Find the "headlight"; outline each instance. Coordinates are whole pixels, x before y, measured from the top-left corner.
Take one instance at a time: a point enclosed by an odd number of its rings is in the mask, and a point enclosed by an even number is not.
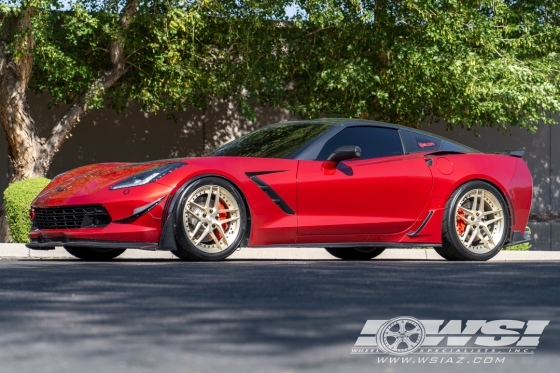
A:
[[[123,180],[114,185],[110,188],[111,190],[138,186],[147,184],[151,182],[155,181],[168,174],[176,169],[187,164],[180,162],[175,163],[171,163],[160,166],[141,172]]]

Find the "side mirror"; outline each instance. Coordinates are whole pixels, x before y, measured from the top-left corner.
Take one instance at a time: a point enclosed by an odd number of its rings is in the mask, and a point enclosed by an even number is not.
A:
[[[360,158],[362,153],[360,146],[341,146],[334,151],[327,159],[328,162],[338,163],[345,160]]]
[[[334,151],[327,159],[322,165],[323,172],[327,175],[332,175],[335,173],[338,163],[345,160],[360,158],[362,153],[360,146],[341,146]]]

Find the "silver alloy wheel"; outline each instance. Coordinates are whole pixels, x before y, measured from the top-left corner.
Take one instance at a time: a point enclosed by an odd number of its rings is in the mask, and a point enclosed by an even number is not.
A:
[[[207,253],[218,253],[228,248],[237,238],[240,233],[240,216],[239,207],[236,200],[228,190],[222,187],[215,185],[206,185],[197,189],[189,195],[185,204],[183,211],[183,222],[187,237],[196,248]]]
[[[424,325],[418,319],[411,317],[398,317],[387,321],[379,327],[376,336],[376,341],[378,348],[389,354],[400,356],[413,353],[421,347],[425,339],[426,333]]]
[[[494,249],[502,239],[506,231],[504,215],[504,207],[493,193],[484,189],[474,189],[467,192],[460,200],[455,211],[455,223],[456,229],[459,239],[465,248],[471,252],[479,254],[486,253]]]

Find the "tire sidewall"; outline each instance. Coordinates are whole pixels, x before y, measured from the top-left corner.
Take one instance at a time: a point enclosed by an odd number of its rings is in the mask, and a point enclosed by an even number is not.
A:
[[[191,257],[192,259],[213,261],[225,259],[235,251],[240,245],[246,233],[247,225],[247,213],[243,198],[237,189],[227,180],[217,177],[205,177],[196,180],[189,184],[181,194],[180,198],[177,199],[175,210],[175,235],[179,251],[186,252],[187,256]],[[216,185],[222,187],[231,193],[239,207],[240,221],[240,231],[235,241],[230,244],[228,248],[217,253],[208,253],[199,249],[188,239],[183,222],[183,211],[188,198],[193,191],[205,185]]]
[[[460,254],[466,257],[470,260],[481,261],[487,260],[495,256],[502,248],[509,236],[511,229],[509,206],[501,193],[497,188],[486,182],[482,181],[472,181],[463,185],[456,190],[448,201],[446,221],[448,225],[449,237],[453,245]],[[498,243],[495,248],[488,252],[480,254],[475,253],[464,247],[459,238],[456,228],[456,222],[455,211],[460,200],[463,195],[473,189],[483,189],[493,194],[498,200],[502,206],[504,213],[504,235]]]

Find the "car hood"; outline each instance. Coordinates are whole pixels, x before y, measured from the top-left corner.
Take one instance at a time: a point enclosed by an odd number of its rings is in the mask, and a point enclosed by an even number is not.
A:
[[[40,204],[54,198],[62,200],[72,197],[92,194],[100,190],[108,188],[117,182],[140,172],[165,164],[181,161],[177,159],[171,159],[169,160],[164,160],[141,163],[106,163],[90,165],[71,170],[56,177],[50,183],[38,196],[33,203],[33,205]]]

